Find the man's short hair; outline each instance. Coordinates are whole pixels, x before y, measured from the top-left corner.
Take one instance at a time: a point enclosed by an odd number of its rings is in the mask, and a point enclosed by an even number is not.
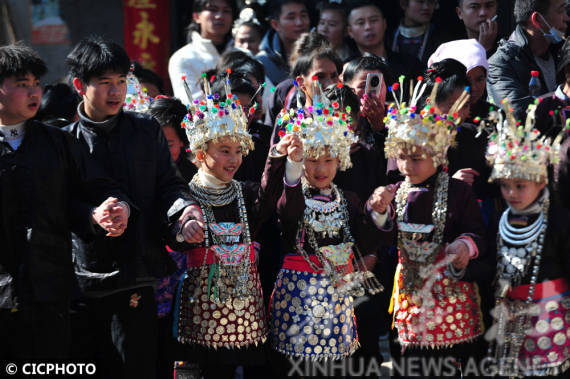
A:
[[[294,78],[298,76],[307,75],[312,67],[313,63],[316,59],[330,59],[335,65],[339,75],[342,71],[342,62],[338,56],[332,48],[324,47],[326,48],[321,48],[314,51],[312,53],[299,56],[293,67],[290,75]]]
[[[46,73],[47,69],[45,62],[40,57],[38,53],[31,48],[21,43],[17,43],[0,47],[0,84],[2,84],[5,79],[12,76],[21,76],[30,73],[38,79]]]
[[[130,66],[130,60],[125,50],[119,45],[111,41],[98,37],[90,37],[79,42],[69,54],[67,57],[66,62],[69,67],[71,76],[78,77],[83,83],[88,83],[90,79],[100,76],[106,72],[111,72],[125,75],[129,72]]]
[[[347,13],[346,12],[346,5],[345,5],[340,2],[334,2],[327,0],[322,0],[317,4],[316,8],[319,14],[319,19],[325,11],[335,11],[340,12],[346,24]]]
[[[199,13],[206,9],[211,0],[194,0],[192,4],[192,13]],[[190,23],[186,28],[187,38],[187,42],[191,42],[192,40],[191,36],[193,32],[201,32],[200,26],[197,22],[192,19]],[[235,0],[224,0],[227,4],[232,10],[232,20],[236,19],[238,15],[238,7]]]
[[[350,4],[347,14],[347,21],[349,17],[350,19],[350,14],[356,9],[362,8],[364,7],[371,6],[377,8],[384,18],[386,14],[384,10],[382,5],[384,2],[375,1],[369,0],[357,0]]]
[[[281,13],[284,6],[290,4],[301,4],[305,6],[308,11],[308,8],[305,1],[301,0],[271,0],[267,2],[268,14],[268,18],[275,20],[279,19]]]
[[[57,126],[66,126],[72,122],[77,112],[77,107],[81,100],[80,96],[78,94],[72,87],[65,83],[55,83],[45,86],[44,88],[39,110],[38,111],[36,117],[39,120],[50,125]]]
[[[194,0],[192,4],[192,13],[198,13],[206,9],[206,8],[211,1],[212,0]],[[232,10],[233,18],[235,19],[237,15],[238,9],[238,7],[235,0],[224,0],[228,6],[233,9]]]
[[[518,24],[525,24],[531,16],[533,12],[538,12],[544,15],[546,14],[550,5],[550,0],[516,0],[514,6],[514,12],[515,22]]]
[[[461,8],[464,2],[464,0],[458,0],[458,7]],[[498,5],[498,0],[493,0],[497,5]]]

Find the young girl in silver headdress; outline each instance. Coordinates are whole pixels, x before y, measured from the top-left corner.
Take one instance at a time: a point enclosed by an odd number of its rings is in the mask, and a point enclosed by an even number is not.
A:
[[[189,146],[199,166],[198,172],[189,183],[191,195],[200,206],[204,220],[189,218],[182,221],[177,240],[192,243],[184,249],[187,255],[187,269],[181,281],[176,300],[174,332],[180,342],[192,346],[187,360],[198,363],[205,378],[233,378],[238,364],[246,367],[263,364],[265,357],[261,347],[267,336],[267,324],[254,247],[254,241],[260,226],[272,212],[283,182],[273,182],[262,191],[258,184],[237,182],[233,177],[241,164],[243,156],[253,148],[253,141],[247,130],[247,119],[237,97],[228,93],[225,99],[217,94],[209,94],[209,83],[205,82],[206,100],[194,100],[190,109],[192,115],[183,122],[189,142]],[[270,158],[267,164],[267,175],[283,175],[285,158]],[[292,139],[288,138],[278,144],[279,148],[287,149]]]
[[[485,255],[484,226],[480,209],[469,185],[464,182],[449,177],[446,171],[448,149],[453,144],[461,111],[469,98],[466,91],[458,96],[446,115],[438,114],[436,99],[439,83],[434,86],[427,104],[415,106],[426,90],[426,85],[420,82],[415,87],[409,107],[395,94],[396,103],[389,106],[386,119],[388,134],[385,147],[387,157],[396,159],[399,170],[406,179],[392,186],[378,187],[368,204],[374,209],[373,217],[384,224],[378,237],[398,246],[398,262],[390,310],[393,314],[393,324],[398,330],[398,341],[402,349],[402,360],[397,362],[398,374],[432,376],[457,375],[462,364],[467,364],[470,358],[479,358],[481,347],[476,344],[483,332],[483,327],[477,286],[473,281],[478,267],[472,264]],[[393,94],[403,83],[403,77],[392,86]]]
[[[366,215],[356,194],[340,190],[333,182],[337,169],[344,170],[350,166],[350,146],[355,140],[349,114],[336,102],[329,104],[322,96],[320,85],[315,78],[313,85],[313,103],[296,111],[282,111],[277,122],[281,128],[283,139],[293,136],[302,150],[288,156],[284,178],[279,176],[270,178],[268,182],[284,180],[285,186],[276,207],[283,229],[284,248],[287,253],[276,281],[270,307],[270,336],[272,348],[286,356],[309,360],[339,360],[349,356],[359,347],[354,318],[353,298],[363,294],[365,288],[374,293],[379,289],[379,284],[369,272],[360,269],[360,253],[365,254],[373,253],[377,248],[374,241],[376,226]],[[271,154],[288,154],[286,150],[277,148]]]
[[[495,112],[493,116],[497,130],[490,136],[487,157],[493,168],[491,178],[499,181],[502,195],[508,206],[502,215],[499,224],[497,257],[495,324],[488,333],[488,338],[493,342],[495,362],[500,375],[511,376],[537,376],[564,375],[570,364],[570,295],[568,287],[570,275],[570,235],[566,226],[570,215],[552,199],[547,186],[547,166],[559,162],[560,136],[552,142],[541,135],[534,127],[534,104],[530,109],[525,126],[518,124],[509,111],[506,118]],[[505,109],[510,109],[507,103]]]

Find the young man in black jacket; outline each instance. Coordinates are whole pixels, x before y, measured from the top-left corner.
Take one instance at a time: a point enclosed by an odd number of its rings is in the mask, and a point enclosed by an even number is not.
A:
[[[566,0],[516,0],[514,9],[514,13],[517,24],[516,28],[507,40],[501,40],[497,51],[489,60],[489,73],[487,79],[487,88],[489,96],[496,104],[500,104],[501,100],[508,99],[514,110],[515,117],[520,120],[525,120],[527,107],[534,101],[534,97],[556,90],[556,79],[555,52],[560,46],[570,18],[566,13]],[[539,87],[534,94],[528,89],[532,71],[538,71]]]
[[[86,155],[68,134],[59,129],[32,120],[39,108],[42,92],[38,80],[46,71],[46,65],[33,50],[23,45],[0,46],[0,326],[0,358],[10,360],[63,360],[69,357],[70,327],[68,310],[74,282],[71,248],[71,231],[86,237],[100,233],[103,241],[121,235],[127,225],[129,208],[127,204],[107,196],[119,194],[118,187],[104,177],[103,172],[93,165],[82,171],[79,167],[86,167]],[[96,224],[106,229],[107,237],[102,231]],[[93,205],[103,202],[98,208]]]
[[[270,23],[271,27],[263,38],[260,47],[260,52],[255,56],[264,66],[267,77],[269,80],[268,87],[277,85],[288,77],[290,68],[289,61],[296,40],[304,33],[309,32],[310,24],[309,11],[307,7],[308,3],[302,0],[275,0],[270,3],[271,7],[269,14]]]
[[[386,33],[388,21],[385,15],[384,2],[380,2],[371,0],[357,0],[351,3],[348,13],[348,22],[347,33],[353,40],[358,50],[346,61],[348,61],[368,53],[385,58],[391,71],[397,79],[402,74],[409,78],[414,78],[423,72],[424,67],[418,59],[412,55],[395,52],[389,49],[386,44]]]
[[[75,347],[83,359],[98,359],[98,374],[103,378],[154,378],[156,351],[157,316],[153,287],[156,278],[170,273],[176,267],[164,249],[164,239],[169,222],[176,220],[178,215],[191,209],[186,184],[176,173],[165,137],[158,124],[151,116],[121,110],[127,91],[126,77],[130,66],[130,60],[123,48],[112,42],[97,38],[90,38],[79,43],[67,57],[74,86],[83,99],[78,108],[80,120],[65,128],[83,145],[87,147],[92,157],[105,168],[107,174],[121,184],[122,188],[132,201],[137,210],[137,216],[121,238],[109,242],[100,238],[86,239],[74,235],[75,272],[85,297],[77,315],[78,329],[87,324],[74,338]]]

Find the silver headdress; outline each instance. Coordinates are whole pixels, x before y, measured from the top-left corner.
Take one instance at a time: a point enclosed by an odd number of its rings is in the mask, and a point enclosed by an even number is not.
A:
[[[549,164],[555,164],[559,162],[560,144],[563,132],[552,140],[540,134],[538,130],[534,128],[535,122],[535,113],[537,105],[532,103],[529,107],[526,121],[524,125],[516,120],[508,101],[502,101],[505,114],[500,111],[491,112],[488,120],[482,122],[480,128],[490,126],[494,129],[490,133],[486,158],[493,167],[490,180],[503,178],[510,179],[522,179],[540,183],[548,180],[547,168]],[[565,130],[569,128],[567,123]]]
[[[185,77],[181,78],[189,95],[190,103],[188,107],[188,114],[183,121],[181,126],[185,128],[186,133],[189,143],[189,148],[193,153],[197,150],[206,150],[208,141],[217,141],[224,137],[228,137],[240,143],[244,155],[255,148],[251,136],[248,132],[248,119],[236,95],[231,94],[229,87],[229,73],[231,72],[228,68],[228,77],[226,80],[226,101],[220,101],[220,95],[211,93],[210,86],[205,74],[201,75],[204,81],[204,90],[206,98],[201,100],[193,99],[187,86]],[[254,107],[249,110],[255,112]]]
[[[290,134],[298,134],[303,143],[304,156],[318,158],[328,152],[331,156],[338,158],[340,171],[352,167],[350,156],[350,147],[357,139],[351,126],[352,120],[350,115],[351,109],[348,105],[344,110],[338,102],[330,103],[322,93],[321,85],[317,80],[313,80],[313,91],[314,95],[313,105],[303,109],[298,102],[298,110],[282,110],[277,119],[277,124],[280,129],[278,133],[280,137]]]

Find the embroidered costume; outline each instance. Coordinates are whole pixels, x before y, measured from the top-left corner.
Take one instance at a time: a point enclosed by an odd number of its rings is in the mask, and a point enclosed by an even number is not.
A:
[[[531,376],[558,375],[566,371],[570,365],[570,293],[568,289],[569,260],[567,256],[570,246],[567,229],[563,227],[568,220],[568,212],[551,201],[546,186],[533,204],[521,211],[510,207],[504,211],[499,223],[497,262],[497,277],[495,321],[491,336],[495,339],[494,350],[495,358],[500,361],[499,371],[500,375],[519,376]],[[541,136],[534,126],[534,116],[536,107],[531,105],[525,126],[517,124],[511,112],[507,111],[506,117],[498,113],[492,114],[496,129],[490,137],[487,159],[494,164],[492,179],[521,179],[541,183],[547,183],[547,164],[559,162],[560,135],[553,141]]]
[[[267,187],[263,195],[256,184],[233,181],[228,183],[222,182],[200,169],[189,184],[190,192],[201,208],[207,227],[204,231],[204,242],[185,251],[187,255],[187,268],[178,290],[175,314],[175,334],[180,342],[194,344],[213,349],[225,348],[229,349],[256,346],[266,340],[267,332],[266,317],[256,261],[253,239],[261,223],[273,210],[282,184],[277,188]],[[193,102],[189,109],[193,114],[183,121],[192,151],[207,150],[207,143],[226,137],[239,141],[245,155],[253,146],[251,137],[247,132],[247,119],[236,97],[228,93],[226,101],[220,101],[219,96],[210,94],[207,87],[207,99]],[[284,159],[269,160],[267,168],[270,172],[283,166]],[[210,356],[210,361],[216,360]]]
[[[270,335],[272,347],[285,355],[314,360],[342,359],[352,354],[359,346],[354,314],[353,297],[363,295],[365,288],[376,294],[380,286],[371,273],[358,270],[355,264],[360,259],[359,250],[368,253],[376,250],[373,241],[374,234],[377,230],[372,222],[368,222],[356,194],[341,191],[332,183],[330,189],[320,190],[311,187],[304,179],[297,178],[294,186],[287,182],[277,206],[283,229],[286,255],[275,284],[270,307],[271,318]],[[355,140],[353,133],[349,128],[349,118],[339,107],[338,103],[329,104],[316,101],[314,106],[294,112],[282,111],[278,122],[285,133],[297,133],[302,138],[305,157],[318,157],[327,153],[339,159],[340,170],[350,167],[350,145]],[[284,181],[282,177],[273,177],[273,181]]]
[[[449,177],[445,172],[441,171],[416,187],[405,181],[397,184],[395,207],[397,216],[391,231],[391,238],[397,237],[399,256],[391,305],[395,325],[398,330],[400,344],[405,347],[437,348],[450,347],[459,343],[468,342],[481,335],[483,328],[477,288],[474,283],[463,280],[463,273],[456,271],[450,263],[452,257],[448,257],[444,251],[445,245],[459,238],[471,246],[476,245],[476,251],[481,251],[483,228],[484,228],[477,203],[467,184]]]
[[[213,193],[204,188],[197,173],[190,185],[191,195],[199,202],[207,224],[203,246],[187,251],[188,256],[187,270],[184,276],[179,299],[189,299],[180,305],[178,321],[178,339],[184,343],[194,343],[216,348],[221,347],[238,347],[263,342],[266,337],[266,326],[259,275],[255,263],[255,254],[251,238],[242,188],[238,182],[232,181],[225,192]],[[227,206],[237,201],[239,217],[233,223],[226,219],[218,223],[212,208]]]
[[[480,209],[468,184],[449,177],[442,167],[446,165],[446,156],[448,148],[453,145],[458,119],[456,112],[470,99],[466,91],[452,107],[449,115],[438,115],[429,103],[424,109],[416,108],[415,104],[426,89],[421,82],[415,86],[410,107],[398,100],[389,106],[385,122],[388,128],[385,150],[387,157],[397,158],[400,150],[422,153],[426,157],[429,153],[438,171],[421,184],[412,184],[407,180],[396,184],[396,194],[383,229],[386,242],[397,245],[399,255],[390,310],[393,314],[394,324],[398,330],[399,342],[403,347],[424,348],[449,348],[461,343],[470,342],[482,334],[483,328],[477,286],[472,282],[474,274],[470,264],[462,271],[456,270],[451,263],[454,257],[445,253],[446,244],[459,240],[463,241],[469,248],[471,259],[475,259],[485,252],[483,241],[484,227]],[[429,98],[434,98],[437,84]],[[393,92],[399,87],[397,83],[392,88]]]

